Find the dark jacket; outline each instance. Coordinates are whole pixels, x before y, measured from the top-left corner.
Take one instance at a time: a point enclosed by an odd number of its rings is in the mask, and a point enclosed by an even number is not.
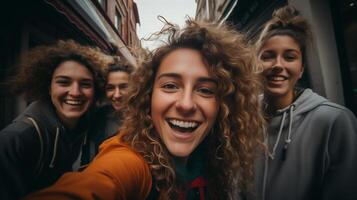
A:
[[[357,200],[357,121],[355,116],[349,110],[342,106],[333,103],[311,91],[310,89],[305,89],[303,93],[290,105],[287,108],[279,110],[270,118],[267,132],[268,134],[267,141],[270,153],[266,154],[257,167],[256,181],[257,185],[256,192],[256,199],[269,200],[313,200],[317,199],[326,200]]]
[[[65,172],[72,171],[77,167],[73,165],[81,153],[81,149],[84,143],[86,133],[85,128],[80,128],[75,131],[70,131],[65,128],[59,120],[51,103],[37,101],[30,104],[22,114],[16,118],[13,122],[0,132],[0,199],[4,200],[11,199],[18,199],[29,193],[52,184]],[[39,126],[42,135],[43,145],[40,144],[39,136],[33,124],[29,123],[28,117],[33,118]],[[42,160],[40,157],[41,148],[43,148],[43,154]],[[84,122],[80,122],[84,125],[79,127],[85,127]]]
[[[122,119],[119,113],[113,108],[111,104],[108,104],[103,106],[99,108],[94,112],[93,119],[92,118],[93,123],[89,131],[89,137],[91,148],[91,157],[93,157],[93,152],[95,156],[98,152],[100,144],[105,140],[111,137],[116,134],[117,134],[122,122]],[[93,147],[94,145],[94,152],[92,151]]]

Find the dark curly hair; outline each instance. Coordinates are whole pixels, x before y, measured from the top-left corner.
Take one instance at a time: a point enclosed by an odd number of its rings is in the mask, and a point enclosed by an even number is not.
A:
[[[80,45],[72,40],[62,41],[64,40],[60,40],[56,43],[49,46],[39,46],[25,53],[20,59],[18,71],[14,76],[10,78],[9,83],[12,87],[12,91],[15,93],[24,93],[27,100],[31,101],[43,99],[50,100],[49,91],[49,85],[51,84],[52,76],[56,68],[62,63],[66,61],[75,61],[87,67],[92,74],[94,79],[95,96],[95,100],[99,98],[103,93],[101,88],[104,83],[103,76],[101,72],[103,68],[107,66],[113,60],[108,56],[107,56],[98,49],[92,47]]]
[[[253,52],[243,43],[243,36],[224,24],[220,26],[214,23],[198,22],[188,19],[183,30],[169,23],[159,34],[168,35],[168,42],[145,56],[136,72],[131,76],[128,89],[126,117],[122,129],[122,140],[129,144],[145,158],[150,167],[158,190],[160,194],[160,199],[176,199],[178,188],[175,167],[168,151],[155,130],[150,116],[151,98],[155,76],[162,61],[170,52],[182,48],[190,48],[200,52],[208,65],[209,71],[218,82],[218,97],[220,104],[219,112],[213,130],[214,134],[208,134],[205,140],[209,146],[204,156],[209,157],[206,171],[208,182],[208,191],[209,199],[227,199],[231,197],[230,190],[234,181],[238,178],[239,185],[234,185],[244,191],[253,176],[253,161],[255,157],[257,146],[262,143],[262,129],[263,119],[260,108],[258,95],[261,90],[258,75],[255,71],[255,61]]]
[[[123,60],[116,56],[113,57],[113,62],[111,63],[106,67],[105,67],[103,71],[104,71],[105,76],[106,80],[110,72],[115,72],[119,71],[128,73],[129,75],[134,71],[134,67],[127,62]]]

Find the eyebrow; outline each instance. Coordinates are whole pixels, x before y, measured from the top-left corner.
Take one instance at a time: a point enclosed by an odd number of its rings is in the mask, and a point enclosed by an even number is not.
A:
[[[52,79],[73,79],[71,77],[62,75],[57,75],[59,76],[56,76]],[[89,78],[84,78],[80,80],[85,81],[92,81],[90,82],[95,81],[93,79]]]
[[[301,53],[301,51],[297,49],[287,49],[288,52],[294,52]]]
[[[164,74],[160,74],[157,78],[157,80],[158,80],[165,77],[169,77],[177,79],[181,79],[182,76],[176,73],[162,73]],[[199,77],[198,80],[198,82],[211,82],[215,84],[218,84],[218,81],[216,79],[208,77]]]

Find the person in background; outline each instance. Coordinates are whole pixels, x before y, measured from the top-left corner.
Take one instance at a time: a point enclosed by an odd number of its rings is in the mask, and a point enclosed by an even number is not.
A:
[[[89,113],[99,94],[99,89],[103,81],[100,75],[100,68],[105,67],[108,63],[101,52],[96,49],[78,44],[71,40],[66,41],[59,41],[55,44],[50,46],[39,46],[26,53],[21,60],[19,71],[10,82],[16,93],[24,93],[28,101],[32,102],[14,121],[0,132],[0,199],[4,200],[11,199],[18,199],[29,193],[51,185],[65,172],[77,170],[81,164],[81,152],[85,145],[88,128]]]
[[[91,140],[94,144],[90,143],[91,148],[90,153],[90,158],[92,158],[98,153],[99,145],[106,139],[118,133],[123,117],[123,104],[124,96],[127,92],[129,77],[133,70],[133,67],[123,61],[119,60],[118,56],[113,58],[114,62],[109,65],[104,69],[105,85],[104,84],[105,99],[98,108],[94,115],[94,122],[95,122],[91,128],[90,133]]]
[[[120,134],[106,141],[101,145],[100,152],[90,165],[83,172],[66,173],[55,185],[29,196],[25,199],[183,199],[239,199],[233,195],[232,183],[238,183],[240,192],[244,193],[252,177],[256,149],[262,141],[262,128],[263,118],[260,111],[259,93],[261,92],[258,75],[255,71],[254,53],[245,44],[241,35],[228,26],[187,20],[184,29],[168,24],[161,34],[169,36],[167,43],[148,54],[130,78],[123,124]]]
[[[357,199],[357,172],[357,120],[350,110],[342,106],[333,103],[309,89],[303,89],[296,86],[307,66],[307,48],[311,39],[311,31],[306,21],[293,6],[286,6],[275,11],[271,20],[267,22],[256,44],[258,55],[264,69],[262,76],[264,80],[265,90],[264,94],[265,114],[268,123],[266,139],[268,150],[257,169],[256,180],[256,199],[269,200],[312,200],[319,199],[328,200],[332,199],[347,200]]]

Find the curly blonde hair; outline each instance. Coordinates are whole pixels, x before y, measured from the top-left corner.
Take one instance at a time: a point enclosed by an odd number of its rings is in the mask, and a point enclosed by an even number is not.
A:
[[[229,193],[234,180],[238,177],[240,192],[245,191],[247,184],[251,181],[253,173],[253,163],[257,146],[261,144],[263,119],[260,108],[258,95],[261,90],[258,76],[255,72],[255,63],[253,51],[243,43],[243,36],[224,24],[220,26],[212,23],[187,20],[185,28],[181,29],[176,26],[169,24],[159,34],[169,34],[167,43],[148,54],[131,77],[127,99],[127,108],[123,127],[122,140],[129,144],[143,156],[149,165],[156,184],[156,188],[160,194],[160,199],[176,199],[179,187],[175,172],[175,168],[167,149],[154,128],[150,115],[151,98],[155,76],[162,61],[170,52],[182,48],[189,48],[199,51],[207,64],[209,71],[218,82],[218,98],[220,106],[215,124],[211,131],[214,134],[208,134],[205,140],[209,147],[205,152],[208,162],[205,168],[208,181],[208,193],[209,199],[229,199]],[[216,183],[221,184],[218,188]]]
[[[94,79],[95,95],[95,99],[103,95],[102,86],[104,83],[102,69],[112,62],[112,58],[103,53],[102,51],[97,48],[81,45],[72,40],[58,40],[55,44],[47,46],[47,45],[38,46],[25,53],[20,59],[18,71],[14,76],[10,78],[9,83],[12,87],[13,92],[18,93],[24,93],[28,100],[50,99],[49,92],[49,85],[51,84],[52,76],[57,67],[62,63],[70,60],[75,61],[85,66],[92,74]]]

